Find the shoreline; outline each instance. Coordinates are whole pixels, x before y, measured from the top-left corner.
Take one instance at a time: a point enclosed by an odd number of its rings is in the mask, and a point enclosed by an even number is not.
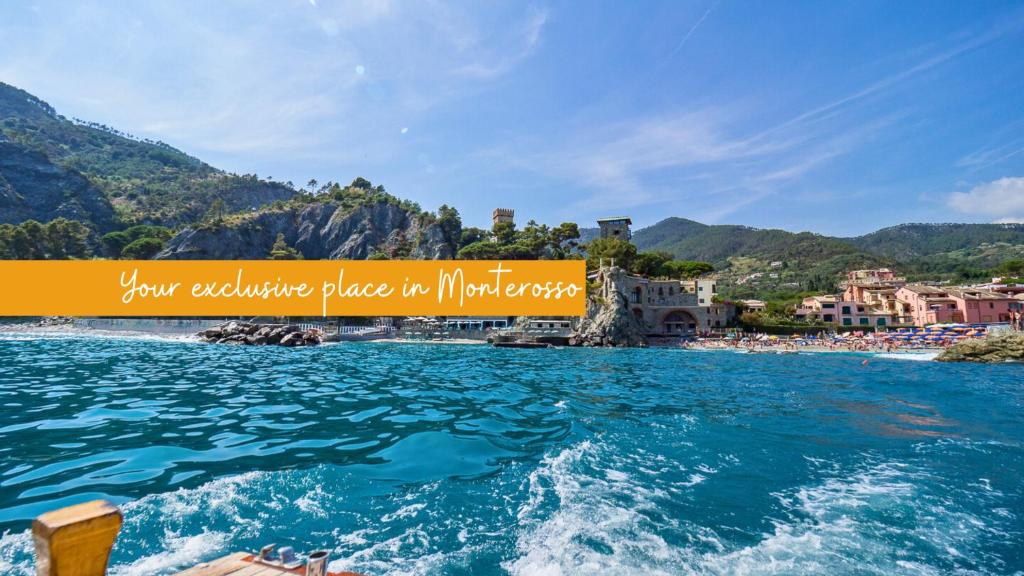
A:
[[[691,346],[680,346],[681,349],[697,351],[724,351],[745,354],[825,354],[840,353],[845,354],[902,355],[940,354],[944,348],[936,347],[904,348],[885,349],[881,348],[872,348],[860,349],[844,347],[834,347],[811,345],[787,348],[782,346],[748,347],[695,345]]]
[[[943,351],[940,347],[884,349],[861,349],[812,345],[788,348],[774,345],[750,347],[696,344],[687,346],[673,345],[653,345],[648,348],[671,349],[699,352],[728,352],[739,354],[787,355],[792,354],[853,354],[889,358],[905,357],[919,359],[932,359]],[[172,334],[127,330],[108,330],[75,326],[70,324],[39,325],[27,323],[0,325],[0,337],[35,336],[48,337],[81,337],[144,340],[185,343],[204,343],[196,334]],[[389,338],[361,341],[339,342],[325,342],[321,346],[333,346],[347,344],[372,344],[486,346],[487,342],[483,340],[459,339],[435,340]]]
[[[41,336],[64,337],[87,337],[128,339],[202,343],[195,334],[165,334],[141,331],[123,330],[106,330],[90,328],[77,327],[70,324],[59,324],[42,326],[31,324],[6,324],[0,326],[0,337],[7,336]]]

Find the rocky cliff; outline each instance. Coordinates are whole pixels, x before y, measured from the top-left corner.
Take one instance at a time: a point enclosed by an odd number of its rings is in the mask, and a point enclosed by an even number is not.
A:
[[[431,259],[451,259],[457,249],[446,238],[441,228],[429,214],[418,213],[392,202],[378,201],[346,210],[331,202],[315,202],[235,217],[220,224],[210,224],[186,228],[170,240],[156,259],[266,259],[279,234],[306,259],[365,259],[378,252],[396,258]]]
[[[45,222],[61,217],[90,223],[101,233],[113,229],[115,222],[115,211],[103,193],[78,172],[53,163],[45,154],[16,143],[5,141],[0,136],[0,223],[19,223],[30,219]]]
[[[968,362],[989,363],[1024,362],[1024,333],[1009,333],[1002,335],[969,340],[953,345],[937,357],[937,361],[950,362]]]
[[[596,346],[637,347],[646,345],[646,328],[642,321],[630,312],[626,295],[616,288],[620,283],[616,280],[625,275],[627,271],[614,266],[606,272],[605,277],[607,297],[593,295],[588,299],[587,314],[570,338],[569,344],[573,346]]]

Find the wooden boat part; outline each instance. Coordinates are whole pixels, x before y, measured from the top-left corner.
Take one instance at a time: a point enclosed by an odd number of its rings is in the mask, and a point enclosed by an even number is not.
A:
[[[104,576],[107,570],[110,554],[123,520],[121,511],[109,501],[97,500],[41,514],[34,520],[32,530],[35,543],[37,576]],[[266,553],[261,555],[239,552],[200,564],[180,572],[175,576],[307,576],[306,566],[294,564],[285,565],[266,559]],[[352,572],[329,572],[324,576],[362,576]],[[326,558],[322,558],[321,566],[325,566]]]

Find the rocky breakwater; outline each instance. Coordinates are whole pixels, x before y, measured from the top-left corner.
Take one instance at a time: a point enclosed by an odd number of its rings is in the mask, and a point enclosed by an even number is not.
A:
[[[197,334],[202,340],[210,343],[234,345],[276,345],[288,347],[311,346],[319,345],[322,341],[321,335],[314,330],[303,330],[299,327],[294,325],[249,323],[245,322],[230,322],[202,331]]]
[[[989,363],[1024,362],[1024,333],[1014,332],[984,338],[967,340],[956,344],[943,351],[936,359],[945,362],[966,362]]]

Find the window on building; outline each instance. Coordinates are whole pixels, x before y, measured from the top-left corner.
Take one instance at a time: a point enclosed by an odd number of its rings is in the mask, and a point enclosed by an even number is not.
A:
[[[865,317],[863,317],[859,319],[859,323],[862,325],[869,325],[869,318]]]
[[[885,326],[887,323],[886,319],[880,317],[879,319],[878,317],[876,324],[879,326]]]
[[[832,303],[823,303],[822,306],[823,309],[834,309],[835,307],[836,306]]]
[[[834,316],[831,314],[826,314],[824,315],[823,316],[823,321],[828,322],[830,322],[829,323],[834,321]]]
[[[842,314],[847,315],[851,314],[851,307],[849,306],[843,306],[842,309]]]
[[[853,322],[852,323],[852,318],[843,318],[842,324],[845,326],[852,326]]]

